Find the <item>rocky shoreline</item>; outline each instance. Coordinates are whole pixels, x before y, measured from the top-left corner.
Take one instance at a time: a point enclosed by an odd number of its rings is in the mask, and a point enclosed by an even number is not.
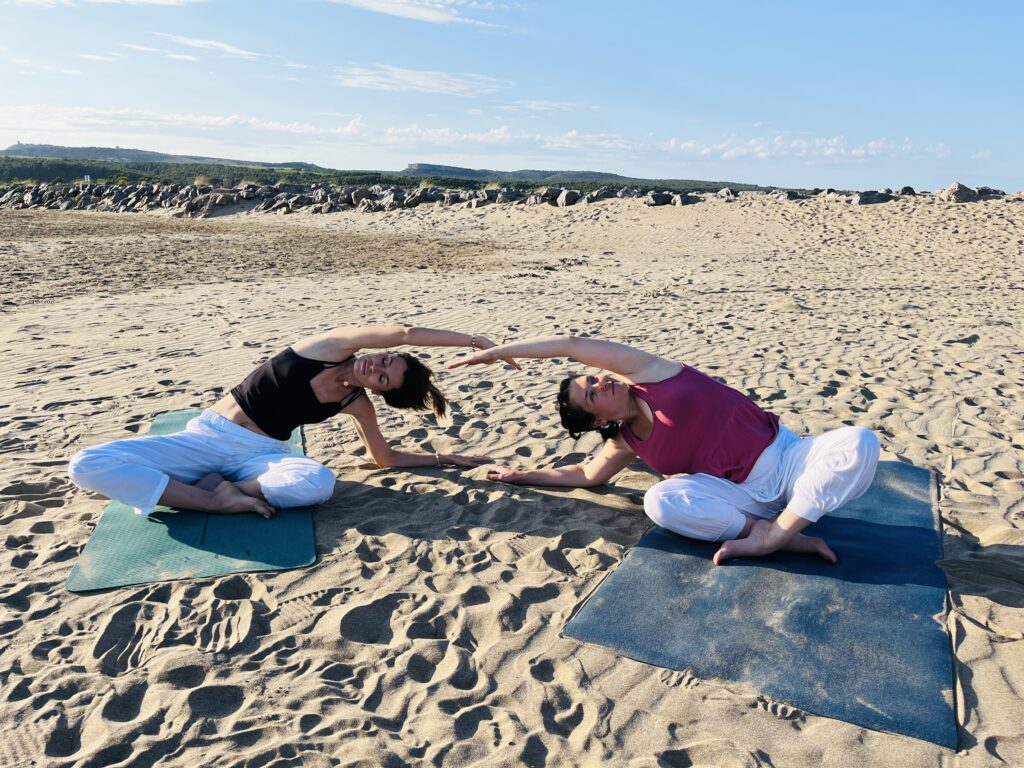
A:
[[[1006,192],[988,187],[971,188],[956,181],[949,187],[934,193],[916,191],[910,187],[849,193],[828,189],[812,194],[788,190],[734,192],[726,187],[716,193],[663,192],[624,187],[616,191],[606,187],[590,192],[550,186],[534,189],[507,187],[479,190],[420,187],[413,189],[379,185],[368,187],[345,185],[243,185],[231,188],[216,188],[212,186],[138,183],[125,185],[91,183],[77,184],[19,184],[0,188],[0,209],[39,209],[130,213],[166,210],[174,217],[204,218],[218,213],[241,212],[288,214],[300,212],[319,214],[348,211],[385,212],[427,204],[476,208],[492,204],[570,206],[583,205],[611,198],[637,198],[648,206],[697,204],[712,199],[731,201],[744,197],[765,196],[789,201],[822,197],[859,205],[878,204],[909,196],[931,195],[940,200],[959,203],[1007,197]]]

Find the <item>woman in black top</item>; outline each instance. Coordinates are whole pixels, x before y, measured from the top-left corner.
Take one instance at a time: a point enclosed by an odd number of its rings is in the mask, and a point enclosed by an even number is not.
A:
[[[218,513],[255,512],[269,518],[276,508],[312,505],[327,500],[333,493],[334,475],[318,461],[289,453],[286,442],[293,429],[301,424],[316,423],[342,412],[351,417],[374,462],[381,467],[407,467],[449,464],[467,467],[487,462],[487,457],[405,451],[392,448],[380,431],[373,404],[365,391],[377,392],[392,407],[425,410],[429,405],[437,416],[446,413],[446,399],[431,381],[431,371],[411,354],[387,352],[357,355],[361,349],[379,349],[402,345],[489,348],[495,345],[484,337],[443,330],[386,326],[336,329],[301,340],[256,368],[244,381],[180,432],[172,435],[129,438],[82,450],[71,459],[70,476],[75,484],[132,506],[138,514],[149,514],[157,504]]]

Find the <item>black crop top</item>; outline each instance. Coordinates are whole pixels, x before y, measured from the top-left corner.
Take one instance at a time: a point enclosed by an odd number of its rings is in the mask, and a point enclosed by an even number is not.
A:
[[[336,363],[325,362],[302,357],[289,347],[252,371],[231,393],[242,410],[266,434],[276,439],[286,441],[298,425],[321,422],[335,415],[365,392],[361,389],[355,389],[339,402],[324,403],[318,400],[311,386],[312,379],[324,370],[341,364],[349,359]]]

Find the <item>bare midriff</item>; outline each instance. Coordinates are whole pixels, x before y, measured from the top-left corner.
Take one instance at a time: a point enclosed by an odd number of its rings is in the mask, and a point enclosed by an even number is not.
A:
[[[258,434],[269,437],[265,432],[261,430],[241,408],[238,404],[233,395],[229,393],[223,397],[215,404],[211,408],[212,411],[234,423]]]

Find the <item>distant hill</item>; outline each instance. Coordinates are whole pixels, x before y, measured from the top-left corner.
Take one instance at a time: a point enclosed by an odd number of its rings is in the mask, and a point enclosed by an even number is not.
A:
[[[728,187],[736,191],[770,189],[762,186],[735,182],[682,179],[645,179],[592,171],[536,170],[499,171],[420,163],[409,164],[403,171],[337,170],[303,162],[275,163],[180,155],[117,147],[71,147],[55,145],[17,143],[0,152],[0,184],[29,180],[38,182],[71,181],[90,175],[93,179],[122,183],[141,181],[187,184],[200,177],[208,183],[230,186],[242,180],[263,184],[283,183],[296,184],[334,183],[339,184],[386,184],[417,185],[421,183],[447,187],[479,188],[492,184],[526,187],[569,186],[585,193],[601,187],[633,187],[645,190],[708,192]]]
[[[320,171],[329,170],[313,164],[301,162],[276,163],[233,160],[198,156],[176,155],[135,149],[116,147],[69,147],[57,145],[17,143],[0,152],[0,156],[42,158],[49,158],[127,163],[152,162],[183,164],[223,165],[241,167],[283,168]]]
[[[559,185],[585,183],[612,186],[659,187],[685,188],[697,191],[720,189],[727,186],[735,190],[759,190],[768,188],[755,185],[733,182],[677,179],[646,179],[596,171],[538,170],[495,171],[484,169],[472,169],[442,165],[417,163],[409,165],[396,175],[423,178],[440,177],[452,179],[465,179],[479,182],[500,183],[525,182],[540,185],[546,184]]]

